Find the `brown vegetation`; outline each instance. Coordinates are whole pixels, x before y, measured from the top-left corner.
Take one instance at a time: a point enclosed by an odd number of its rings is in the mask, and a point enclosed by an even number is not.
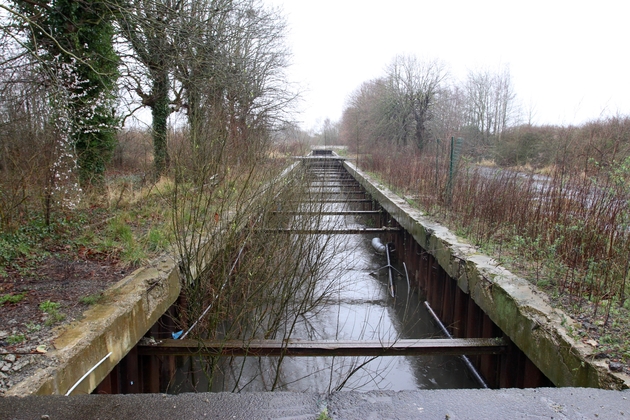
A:
[[[458,161],[449,190],[449,144],[433,142],[433,147],[421,154],[405,149],[371,148],[359,158],[363,167],[376,173],[400,193],[431,215],[546,291],[552,299],[585,325],[583,330],[575,333],[583,337],[597,338],[601,351],[615,359],[630,362],[630,345],[628,341],[630,311],[630,265],[627,260],[630,253],[630,208],[630,120],[616,118],[579,127],[522,127],[508,130],[501,140],[510,144],[495,144],[497,154],[504,153],[497,163],[521,164],[520,168],[482,167],[464,156]]]

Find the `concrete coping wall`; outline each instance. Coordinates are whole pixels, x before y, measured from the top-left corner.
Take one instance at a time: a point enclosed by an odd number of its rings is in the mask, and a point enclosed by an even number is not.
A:
[[[6,396],[51,395],[65,395],[79,379],[102,360],[105,360],[71,392],[74,394],[90,394],[98,385],[179,297],[181,285],[178,267],[173,258],[165,255],[156,259],[148,265],[135,271],[104,292],[104,303],[95,305],[84,313],[82,319],[66,326],[54,341],[55,349],[42,356],[48,358],[51,366],[43,369],[38,369],[33,376],[17,384],[7,392]]]
[[[513,274],[489,256],[479,253],[477,249],[456,236],[445,227],[430,220],[420,211],[411,207],[401,198],[358,169],[347,160],[343,165],[362,185],[367,191],[425,250],[431,254],[450,277],[456,280],[461,290],[468,294],[489,317],[527,356],[556,386],[593,387],[608,389],[627,389],[630,385],[630,377],[609,371],[606,361],[594,360],[596,348],[571,338],[567,328],[574,328],[578,325],[562,311],[551,306],[546,295],[528,281]]]

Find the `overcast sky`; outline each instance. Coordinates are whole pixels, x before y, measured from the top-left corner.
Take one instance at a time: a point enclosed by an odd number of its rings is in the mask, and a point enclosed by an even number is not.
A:
[[[362,82],[384,75],[384,69],[396,54],[411,54],[427,58],[439,58],[447,64],[453,77],[462,81],[469,70],[485,68],[495,71],[505,64],[509,66],[518,100],[528,109],[533,109],[533,123],[569,125],[617,114],[630,115],[630,28],[630,0],[571,1],[559,0],[450,0],[413,1],[409,0],[264,0],[269,4],[281,7],[289,23],[288,43],[293,53],[293,65],[289,70],[289,79],[304,86],[304,111],[300,118],[304,129],[316,128],[325,118],[339,120],[347,98]]]

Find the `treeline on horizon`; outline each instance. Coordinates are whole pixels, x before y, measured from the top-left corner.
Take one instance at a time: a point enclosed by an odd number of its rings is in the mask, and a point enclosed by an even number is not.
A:
[[[536,170],[561,166],[567,171],[577,171],[589,176],[630,156],[630,117],[622,115],[606,117],[579,125],[535,125],[530,111],[522,107],[515,92],[507,65],[495,71],[486,68],[470,71],[463,81],[455,81],[449,75],[447,65],[439,60],[424,60],[414,56],[399,55],[387,67],[382,77],[364,82],[349,96],[340,122],[333,123],[327,120],[316,137],[320,142],[346,144],[351,151],[362,154],[383,148],[404,150],[417,155],[438,153],[444,150],[444,145],[453,137],[463,139],[463,155],[475,162],[482,161],[504,167],[518,167]]]

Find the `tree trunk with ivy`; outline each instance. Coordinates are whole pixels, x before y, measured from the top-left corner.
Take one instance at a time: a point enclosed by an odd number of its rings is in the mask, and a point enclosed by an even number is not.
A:
[[[103,1],[89,1],[55,0],[35,3],[30,1],[15,0],[16,9],[26,18],[24,23],[30,39],[29,52],[37,57],[46,75],[57,79],[54,84],[63,88],[67,96],[68,113],[72,123],[70,133],[77,155],[80,177],[84,184],[100,180],[116,144],[115,134],[119,121],[114,112],[119,59],[113,47],[114,28],[112,23],[114,18],[110,3]]]
[[[170,112],[169,87],[169,82],[168,73],[163,71],[154,76],[152,94],[153,102],[151,106],[152,116],[152,123],[154,150],[154,165],[156,178],[158,177],[168,169],[170,162],[168,150],[167,136],[168,120]]]

